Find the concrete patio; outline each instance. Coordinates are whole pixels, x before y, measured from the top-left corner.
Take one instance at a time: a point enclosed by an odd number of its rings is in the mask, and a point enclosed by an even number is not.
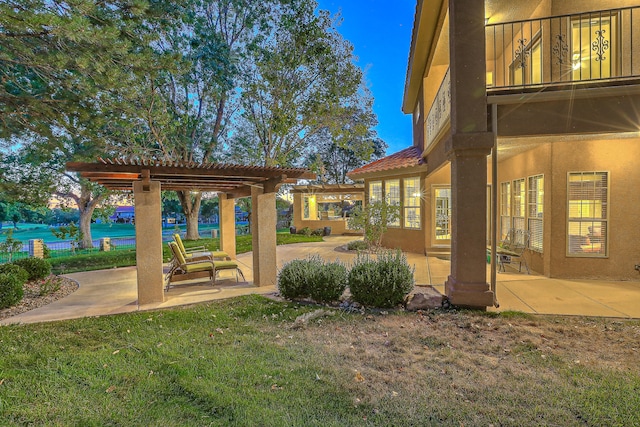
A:
[[[205,281],[196,281],[170,288],[163,303],[137,306],[136,267],[77,273],[66,275],[80,284],[80,288],[74,293],[49,305],[0,321],[1,324],[42,322],[156,309],[215,300],[250,294],[264,294],[276,292],[275,286],[257,287],[253,285],[252,253],[239,254],[237,260],[248,281],[236,283],[233,272],[224,272],[213,287]],[[500,308],[489,308],[493,311],[519,311],[536,314],[580,315],[625,318],[640,318],[640,281],[616,282],[589,280],[560,280],[508,271],[497,274],[497,295]],[[329,236],[322,242],[277,246],[277,258],[278,268],[290,260],[316,254],[329,261],[338,260],[349,265],[357,255],[340,250],[341,246],[356,238],[352,236]],[[449,272],[449,261],[443,257],[427,257],[417,254],[407,254],[408,263],[415,267],[416,292],[420,292],[420,286],[433,285],[439,292],[444,292],[444,282]]]

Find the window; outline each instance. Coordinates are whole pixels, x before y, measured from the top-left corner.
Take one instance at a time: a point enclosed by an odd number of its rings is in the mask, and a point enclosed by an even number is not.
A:
[[[513,86],[523,85],[538,84],[542,82],[542,56],[541,31],[538,31],[533,37],[531,42],[527,43],[527,38],[519,38],[514,44],[515,49],[514,56],[514,61],[510,64],[511,81]]]
[[[511,182],[502,182],[501,185],[501,194],[500,217],[500,240],[505,239],[511,227]]]
[[[315,195],[305,195],[303,198],[303,211],[302,220],[314,220],[318,219],[317,199]]]
[[[378,201],[382,201],[382,182],[380,181],[376,181],[374,182],[370,182],[369,185],[369,203],[372,204]]]
[[[567,239],[567,256],[607,257],[608,250],[608,172],[574,172],[568,174],[568,216]]]
[[[514,180],[512,186],[512,228],[522,230],[526,230],[525,223],[525,178],[522,179]]]
[[[612,76],[612,68],[615,63],[616,52],[614,47],[617,15],[604,16],[600,13],[582,15],[572,21],[572,74],[573,80],[584,80],[608,78]]]
[[[404,204],[403,208],[404,214],[404,227],[412,229],[420,229],[421,225],[421,198],[420,179],[416,177],[417,178],[407,178],[403,180],[404,200]]]
[[[450,187],[434,188],[435,211],[434,214],[435,228],[434,226],[435,234],[435,240],[439,243],[444,243],[451,240],[451,214],[452,212],[451,191]]]
[[[400,206],[400,181],[396,179],[397,180],[389,180],[385,181],[385,199],[387,204],[391,206]],[[387,226],[394,227],[400,227],[400,215],[398,215],[398,219],[393,222],[388,222]]]
[[[543,252],[543,218],[544,196],[544,179],[543,175],[538,175],[536,176],[529,177],[528,195],[527,199],[528,213],[528,228],[530,232],[529,248],[534,251]]]

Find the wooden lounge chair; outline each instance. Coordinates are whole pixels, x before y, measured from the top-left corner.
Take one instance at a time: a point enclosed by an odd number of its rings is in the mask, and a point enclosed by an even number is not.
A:
[[[212,286],[215,282],[215,279],[220,271],[227,270],[235,270],[236,274],[236,281],[238,281],[238,275],[242,276],[243,281],[246,281],[242,272],[235,261],[227,260],[213,260],[208,258],[204,259],[186,260],[176,242],[169,242],[168,244],[172,252],[173,257],[171,263],[170,269],[165,278],[165,290],[168,291],[172,282],[183,280],[193,279],[208,275]]]
[[[518,272],[522,272],[522,265],[524,264],[528,275],[530,272],[524,253],[528,246],[530,237],[530,233],[528,230],[516,229],[510,229],[507,236],[496,250],[497,259],[499,267],[499,271],[505,272],[505,265],[515,262],[519,262]]]
[[[230,260],[229,256],[226,252],[222,251],[207,251],[204,246],[199,246],[193,247],[186,249],[180,236],[180,234],[176,233],[173,236],[175,242],[182,253],[186,260],[199,259],[204,259],[209,258],[212,260]]]

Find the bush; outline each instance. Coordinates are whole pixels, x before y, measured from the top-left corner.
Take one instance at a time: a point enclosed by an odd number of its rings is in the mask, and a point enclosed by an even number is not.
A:
[[[349,286],[353,299],[362,305],[382,308],[393,307],[403,302],[404,298],[413,288],[414,283],[413,270],[409,266],[404,255],[399,251],[389,251],[383,252],[375,259],[369,256],[358,256],[348,276]]]
[[[284,266],[280,272],[278,279],[278,287],[282,296],[288,299],[292,299],[310,297],[318,302],[328,302],[338,300],[346,288],[347,280],[348,277],[346,267],[338,262],[325,264],[319,256],[315,255],[303,260],[294,260]]]
[[[312,235],[312,231],[309,227],[305,227],[299,230],[298,229],[298,234],[301,234],[306,236],[310,236]]]
[[[24,292],[23,289],[24,281],[22,281],[19,274],[5,273],[0,273],[0,309],[8,308],[16,304],[22,300]]]
[[[348,243],[347,248],[349,250],[363,251],[368,249],[368,244],[366,241],[362,240],[355,240],[357,241],[352,241]]]
[[[17,277],[22,285],[26,283],[28,279],[29,275],[27,271],[19,265],[11,264],[0,264],[0,274],[5,274],[15,276]]]
[[[315,275],[310,280],[309,293],[312,299],[318,302],[325,303],[338,300],[346,288],[347,285],[348,275],[346,267],[339,262],[323,264],[319,269],[315,271]]]
[[[20,266],[28,273],[28,281],[43,279],[51,274],[51,264],[47,261],[43,259],[33,257],[15,260],[13,264]]]
[[[308,297],[310,292],[310,281],[322,267],[323,263],[319,256],[312,256],[306,259],[297,259],[285,264],[280,272],[278,279],[278,286],[280,293],[284,298],[291,299]]]
[[[323,236],[324,234],[324,230],[321,228],[317,229],[316,229],[312,231],[311,231],[310,235],[315,236]]]

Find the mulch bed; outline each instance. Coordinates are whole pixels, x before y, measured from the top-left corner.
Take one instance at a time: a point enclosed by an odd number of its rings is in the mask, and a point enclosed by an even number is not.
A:
[[[21,302],[12,307],[0,310],[0,320],[14,316],[49,304],[59,299],[63,298],[76,291],[79,287],[78,283],[68,278],[60,276],[52,276],[43,280],[30,282],[24,285],[24,296]],[[55,287],[59,285],[58,289],[45,295],[40,295],[42,286],[47,286],[51,287],[53,283]]]

